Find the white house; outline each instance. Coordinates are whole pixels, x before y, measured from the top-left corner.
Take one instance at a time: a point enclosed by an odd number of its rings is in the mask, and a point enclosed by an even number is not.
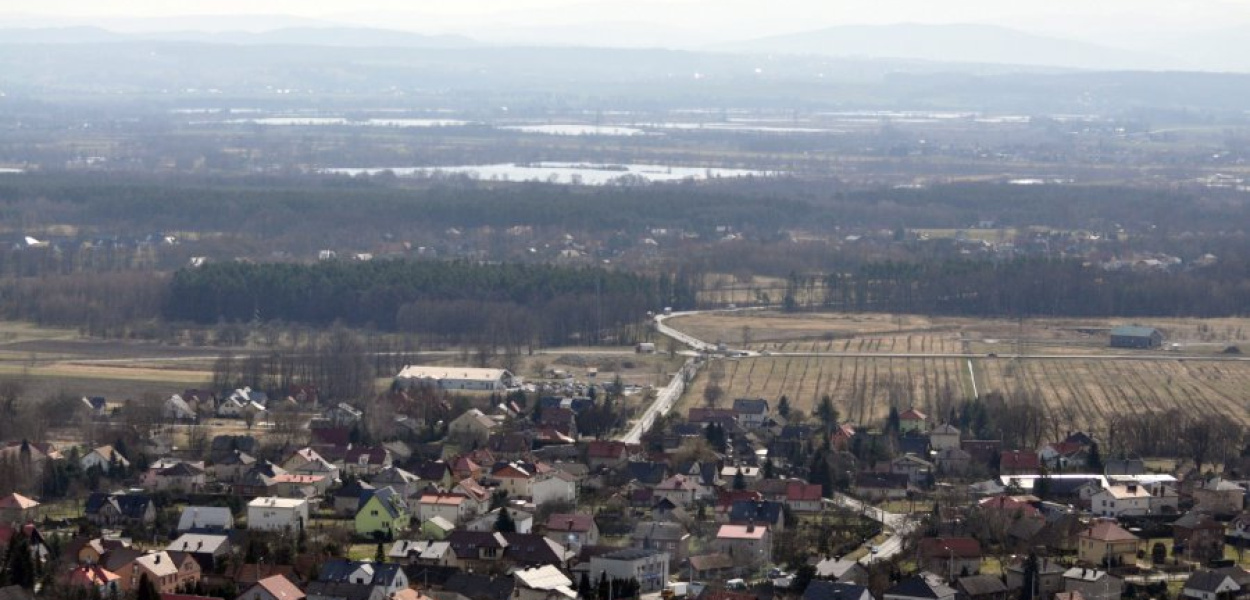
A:
[[[551,503],[576,503],[578,496],[576,484],[574,478],[561,470],[536,476],[530,483],[530,494],[534,506],[539,507]]]
[[[492,431],[499,426],[499,422],[474,407],[448,423],[448,436],[465,442],[470,441],[475,441],[484,446]]]
[[[233,529],[234,525],[233,517],[229,508],[223,507],[189,506],[182,511],[176,531],[183,532],[194,529],[202,529],[225,530]]]
[[[960,448],[961,434],[959,429],[948,423],[939,425],[930,432],[930,445],[934,451],[940,451],[946,449],[955,449]]]
[[[494,531],[500,509],[495,509],[473,519],[467,523],[464,529],[469,531],[482,532]],[[516,527],[516,533],[529,534],[533,529],[533,514],[513,507],[508,507],[508,512]]]
[[[1198,600],[1216,600],[1235,596],[1237,592],[1241,591],[1241,587],[1229,574],[1212,571],[1199,571],[1192,574],[1185,584],[1181,593],[1182,597]]]
[[[514,600],[575,600],[578,596],[576,588],[571,579],[564,575],[557,567],[550,565],[544,565],[539,567],[514,571],[513,575],[516,585],[513,595]]]
[[[263,497],[255,499],[248,504],[248,529],[257,530],[276,531],[286,529],[297,531],[300,527],[309,522],[309,508],[307,500],[303,499],[280,498],[274,497]]]
[[[439,516],[453,523],[460,523],[472,515],[471,504],[469,497],[457,494],[429,493],[421,496],[417,504],[417,519],[423,522],[430,520],[434,517]]]
[[[162,408],[162,415],[166,420],[175,421],[195,421],[197,417],[195,410],[178,394],[173,394],[165,403]]]
[[[1110,485],[1091,496],[1091,512],[1097,516],[1111,517],[1147,515],[1150,511],[1151,495],[1144,487],[1136,484],[1126,484],[1124,485]]]
[[[669,578],[669,553],[651,549],[626,548],[590,558],[590,581],[598,581],[605,573],[608,579],[636,579],[640,585],[640,592],[645,594],[662,591],[666,586]]]
[[[110,445],[106,445],[94,449],[85,455],[80,460],[80,466],[85,471],[93,467],[99,467],[103,473],[108,473],[111,466],[116,465],[124,468],[129,466],[130,462]]]
[[[410,365],[403,368],[395,378],[396,387],[406,388],[430,385],[446,390],[502,391],[515,387],[518,383],[514,375],[505,369]]]

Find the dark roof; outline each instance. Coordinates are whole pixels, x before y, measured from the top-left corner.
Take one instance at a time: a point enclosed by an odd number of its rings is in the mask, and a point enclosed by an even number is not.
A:
[[[630,480],[634,480],[647,485],[657,485],[664,480],[668,473],[667,464],[656,462],[649,462],[635,461],[627,463],[624,469],[625,474]]]
[[[349,449],[345,456],[345,461],[352,464],[359,464],[360,459],[365,456],[368,464],[381,465],[385,463],[385,460],[389,453],[384,446],[379,445],[371,447],[360,446]]]
[[[765,523],[772,524],[777,523],[783,514],[783,504],[779,502],[765,501],[737,500],[731,505],[729,521],[733,523]]]
[[[1209,514],[1196,511],[1192,511],[1182,516],[1172,524],[1174,528],[1191,529],[1216,529],[1223,530],[1224,525],[1217,521]]]
[[[559,554],[553,546],[555,543],[541,535],[536,534],[504,533],[503,536],[507,542],[505,553],[506,558],[516,563],[532,565],[562,564],[566,558]]]
[[[449,466],[446,462],[440,461],[425,461],[416,465],[411,471],[423,480],[430,481],[440,480],[444,478],[449,471]]]
[[[957,582],[956,587],[969,596],[979,596],[1006,593],[1008,589],[1002,579],[996,576],[988,575],[976,575],[974,576],[960,577]]]
[[[852,584],[819,580],[812,580],[802,595],[802,600],[859,600],[867,591],[866,587]]]
[[[449,577],[442,586],[444,590],[456,593],[472,600],[508,600],[515,586],[514,581],[511,577],[492,578],[484,575],[464,572],[457,572]]]
[[[364,507],[371,499],[377,499],[381,505],[388,513],[392,519],[398,518],[402,512],[406,512],[406,506],[403,500],[393,488],[388,485],[383,488],[365,492],[361,497],[359,506],[362,511]]]
[[[370,492],[377,489],[370,484],[356,480],[340,488],[333,493],[335,498],[350,498],[363,499],[365,492]]]
[[[124,517],[132,519],[140,519],[144,517],[148,507],[151,503],[151,498],[144,494],[135,494],[113,495],[101,492],[95,492],[88,497],[85,507],[85,514],[91,515],[98,514],[100,509],[106,504],[114,503]]]
[[[1157,329],[1148,327],[1138,326],[1126,325],[1113,328],[1111,332],[1111,336],[1134,337],[1151,337],[1157,334],[1162,335]]]
[[[919,457],[927,459],[928,455],[930,440],[927,435],[903,435],[898,440],[898,452],[900,455],[913,454]]]
[[[631,535],[631,539],[636,543],[643,543],[647,541],[679,541],[688,535],[684,527],[680,523],[648,521],[642,521],[636,525]]]
[[[254,455],[258,446],[257,441],[254,437],[247,435],[220,435],[214,437],[210,444],[210,457],[213,462],[217,462],[232,454],[237,450],[242,452]]]
[[[308,584],[304,590],[306,596],[313,596],[335,598],[346,600],[367,600],[373,595],[373,587],[369,585],[360,585],[342,582],[315,581]]]
[[[879,489],[896,489],[908,487],[909,477],[907,474],[861,472],[856,475],[855,486],[860,487]]]
[[[1216,592],[1220,584],[1226,579],[1230,577],[1229,574],[1203,570],[1192,573],[1183,588],[1213,593]]]
[[[452,531],[446,539],[457,557],[470,559],[477,558],[480,548],[494,548],[501,549],[505,547],[508,542],[502,535],[494,532],[481,532],[456,529]]]
[[[629,561],[641,559],[663,553],[662,551],[654,549],[626,547],[618,549],[601,555],[600,558],[607,560],[620,560]]]
[[[768,413],[769,405],[766,399],[758,399],[740,398],[734,400],[733,407],[733,411],[740,414],[763,414]]]
[[[185,462],[180,462],[175,465],[167,468],[159,472],[158,475],[169,477],[191,477],[203,473],[203,471]]]
[[[934,599],[949,595],[946,591],[946,586],[934,583],[932,584],[923,577],[919,575],[914,575],[903,580],[896,585],[885,591],[885,595],[893,595],[917,598],[929,598]]]
[[[363,564],[361,561],[349,561],[345,559],[335,559],[326,562],[322,565],[317,577],[317,581],[332,583],[348,583],[350,574]],[[388,563],[373,563],[368,563],[373,570],[374,574],[373,578],[369,585],[389,585],[397,576],[401,569],[398,564]]]
[[[978,558],[982,556],[982,549],[980,544],[976,539],[963,537],[953,537],[949,538],[925,538],[920,540],[919,547],[920,555],[927,558],[944,558],[951,554],[955,557],[962,558]]]
[[[411,584],[419,584],[424,589],[435,586],[443,586],[452,576],[463,572],[457,567],[419,565],[421,564],[412,564],[408,565],[400,565]]]

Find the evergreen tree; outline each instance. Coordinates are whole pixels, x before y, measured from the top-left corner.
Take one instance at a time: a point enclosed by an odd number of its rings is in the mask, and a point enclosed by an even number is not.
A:
[[[840,416],[834,404],[830,395],[826,394],[821,398],[821,402],[817,410],[818,417],[824,426],[826,433],[830,432],[836,426]]]
[[[379,541],[376,546],[375,555],[374,559],[376,564],[381,564],[386,562],[387,555],[384,546],[383,542]]]
[[[736,473],[733,479],[733,490],[746,490],[746,483],[744,475],[741,468],[739,468]]]
[[[595,600],[594,591],[592,588],[588,574],[588,571],[583,571],[580,578],[578,588],[578,594],[581,600]]]
[[[141,575],[136,589],[135,600],[160,600],[160,595],[155,585],[149,578],[146,572]]]
[[[16,531],[10,544],[5,559],[6,585],[17,585],[27,589],[33,589],[37,576],[36,566],[32,555],[29,541],[23,533]]]
[[[809,467],[808,480],[810,484],[817,484],[822,486],[822,496],[828,498],[832,496],[833,489],[828,462],[824,450],[820,450],[815,454]]]
[[[1034,552],[1030,552],[1026,560],[1023,568],[1022,579],[1021,600],[1036,600],[1039,584],[1038,556]]]
[[[886,425],[886,433],[895,433],[899,432],[901,425],[900,415],[897,407],[891,405],[889,412]]]
[[[767,458],[763,465],[763,473],[762,475],[764,479],[773,479],[776,475],[775,471],[775,467],[771,459],[772,458]]]
[[[498,516],[494,525],[494,531],[501,533],[516,533],[516,525],[513,519],[510,515],[506,507],[501,507]]]
[[[1087,466],[1090,471],[1100,474],[1104,472],[1104,467],[1098,442],[1094,442],[1090,447],[1087,462]]]
[[[790,403],[786,395],[781,395],[778,406],[778,413],[783,417],[788,417],[790,413],[791,408]]]

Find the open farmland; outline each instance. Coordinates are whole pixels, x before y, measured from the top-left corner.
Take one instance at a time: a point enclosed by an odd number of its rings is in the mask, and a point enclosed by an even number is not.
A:
[[[717,369],[722,369],[719,385],[726,392],[720,405],[727,405],[739,397],[761,397],[774,401],[784,394],[790,399],[792,407],[810,414],[824,394],[830,395],[844,417],[855,422],[866,422],[885,418],[891,404],[925,406],[939,404],[942,397],[948,396],[956,401],[966,395],[967,375],[966,360],[947,358],[907,359],[903,358],[759,357],[760,358],[723,360],[723,367],[714,366],[702,371],[695,384],[682,399],[686,406],[698,406],[703,402],[704,391],[715,377]]]
[[[1129,320],[1029,320],[934,318],[910,315],[786,314],[767,312],[702,313],[670,319],[667,324],[706,340],[716,340],[766,353],[760,357],[724,359],[703,370],[681,402],[686,408],[704,403],[704,391],[714,380],[723,391],[722,406],[739,397],[761,397],[774,401],[786,394],[795,408],[809,413],[824,394],[831,396],[843,416],[858,423],[882,420],[891,406],[917,406],[935,413],[973,395],[973,375],[977,393],[1003,392],[1009,397],[1020,390],[1038,395],[1047,411],[1072,428],[1102,428],[1114,415],[1144,410],[1180,409],[1200,413],[1225,414],[1250,427],[1250,363],[1223,350],[1246,342],[1250,324],[1248,319],[1153,319],[1149,323],[1165,332],[1166,345],[1179,344],[1177,349],[1136,350],[1107,347],[1108,330]],[[815,353],[811,356],[786,356],[782,353]],[[1018,351],[1029,358],[1009,358]]]
[[[973,361],[982,393],[998,391],[1008,394],[1014,390],[1029,390],[1042,399],[1048,412],[1061,414],[1063,421],[1077,427],[1096,427],[1117,416],[1144,410],[1184,409],[1193,413],[1227,415],[1250,428],[1250,398],[1245,393],[1250,387],[1250,362],[1218,362],[1194,360],[1135,361],[1131,360],[985,359]]]

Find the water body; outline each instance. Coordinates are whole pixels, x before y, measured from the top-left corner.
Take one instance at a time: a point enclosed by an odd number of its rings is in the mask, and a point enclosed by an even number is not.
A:
[[[469,125],[468,121],[452,119],[396,118],[376,118],[361,120],[351,120],[341,117],[264,117],[262,118],[236,119],[222,121],[233,124],[254,124],[268,126],[353,126],[411,128],[451,127]]]
[[[650,182],[670,182],[690,179],[697,180],[722,178],[763,177],[777,174],[765,171],[754,170],[634,164],[614,165],[579,163],[544,162],[528,164],[500,164],[429,167],[375,168],[326,168],[322,172],[352,175],[373,175],[389,171],[400,177],[429,176],[437,173],[462,174],[480,180],[515,181],[538,181],[561,184],[588,185],[605,185],[617,182],[623,178],[640,178]]]
[[[545,124],[543,125],[520,125],[499,127],[499,129],[529,133],[568,136],[618,136],[622,137],[646,135],[645,130],[629,127],[580,124]]]

